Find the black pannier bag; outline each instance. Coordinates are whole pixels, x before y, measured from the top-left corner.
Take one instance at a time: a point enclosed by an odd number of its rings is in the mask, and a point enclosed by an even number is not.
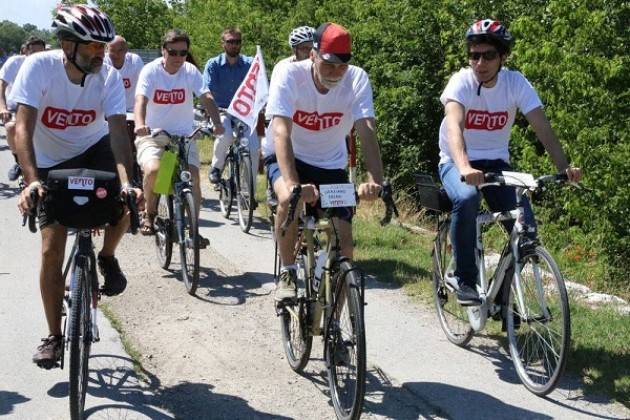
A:
[[[62,169],[49,171],[46,183],[48,190],[43,203],[47,215],[54,220],[67,227],[80,229],[89,228],[94,228],[108,224],[115,224],[120,218],[123,212],[123,204],[120,198],[120,184],[116,173],[110,172],[86,169]]]
[[[416,186],[418,191],[419,203],[423,208],[439,212],[450,212],[452,209],[452,204],[445,190],[435,183],[431,174],[425,173],[416,173],[415,178]]]

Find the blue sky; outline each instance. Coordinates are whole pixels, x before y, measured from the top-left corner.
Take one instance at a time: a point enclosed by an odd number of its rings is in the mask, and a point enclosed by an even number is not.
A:
[[[50,29],[52,18],[51,12],[56,6],[59,0],[0,0],[0,21],[9,20],[21,26],[26,23],[30,23],[42,29]]]

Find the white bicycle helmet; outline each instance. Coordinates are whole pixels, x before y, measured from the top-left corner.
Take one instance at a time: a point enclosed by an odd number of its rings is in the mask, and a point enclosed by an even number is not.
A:
[[[289,36],[289,44],[291,48],[295,48],[298,45],[307,42],[313,42],[313,36],[315,32],[315,28],[308,26],[301,26],[292,30]]]
[[[54,32],[62,36],[71,36],[81,41],[107,43],[111,42],[115,36],[114,26],[107,15],[99,10],[98,8],[84,5],[62,6],[57,11],[57,13],[53,20],[52,27]]]

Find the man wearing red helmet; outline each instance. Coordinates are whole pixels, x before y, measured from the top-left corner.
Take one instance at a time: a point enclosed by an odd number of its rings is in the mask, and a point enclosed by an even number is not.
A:
[[[37,190],[41,198],[45,193],[39,180],[45,180],[50,169],[85,168],[119,173],[123,196],[129,189],[127,174],[131,166],[131,154],[125,119],[125,93],[121,77],[113,67],[103,64],[106,43],[111,42],[115,36],[114,29],[108,17],[97,9],[89,6],[78,5],[59,8],[53,22],[53,28],[59,38],[61,49],[28,56],[19,72],[9,98],[17,104],[16,123],[16,146],[19,159],[27,186],[19,196],[18,205],[23,214],[34,207],[30,197],[30,190]],[[61,321],[62,303],[65,287],[62,272],[67,230],[40,206],[38,215],[42,242],[42,253],[40,275],[40,288],[49,331],[32,359],[38,366],[49,369],[55,366],[62,353]],[[126,280],[114,255],[117,245],[128,227],[128,216],[123,216],[117,225],[106,227],[102,250],[98,254],[98,266],[105,279],[102,291],[104,295],[117,295],[126,288]],[[141,191],[136,189],[136,194],[141,198]]]
[[[318,188],[319,184],[348,183],[347,168],[348,155],[345,139],[352,126],[357,130],[369,180],[359,186],[358,191],[361,198],[365,200],[377,199],[383,180],[383,171],[376,134],[371,84],[367,74],[363,69],[349,64],[352,55],[350,34],[344,27],[333,23],[324,23],[315,31],[313,49],[310,54],[310,59],[277,67],[271,80],[266,114],[272,119],[272,132],[263,141],[262,147],[268,176],[278,198],[276,228],[281,267],[275,298],[277,302],[293,300],[296,295],[296,270],[294,249],[297,238],[297,224],[295,219],[284,235],[280,234],[281,226],[288,214],[290,197],[293,191],[301,188],[301,200],[313,206],[318,202]],[[352,208],[336,208],[333,221],[339,234],[342,255],[352,259]]]
[[[509,54],[513,41],[512,36],[500,22],[488,19],[475,22],[466,32],[466,40],[469,65],[452,76],[440,98],[445,108],[445,115],[440,128],[439,138],[440,156],[439,171],[442,182],[453,204],[451,235],[456,263],[455,277],[452,281],[457,293],[458,302],[463,305],[475,305],[481,303],[476,288],[478,274],[474,254],[476,229],[475,221],[480,202],[479,191],[474,187],[484,182],[483,172],[498,172],[511,169],[508,146],[511,129],[518,109],[523,113],[560,172],[565,172],[572,182],[581,178],[581,170],[570,166],[566,156],[545,114],[539,97],[527,79],[519,72],[503,68]],[[515,206],[515,190],[509,186],[483,189],[484,197],[492,211],[512,210]],[[527,225],[536,227],[530,204],[525,200],[524,206]],[[535,230],[529,234],[535,236]]]

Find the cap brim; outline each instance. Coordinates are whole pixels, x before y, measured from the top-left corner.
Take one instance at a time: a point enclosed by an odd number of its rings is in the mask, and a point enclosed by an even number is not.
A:
[[[352,56],[352,54],[341,54],[323,53],[319,53],[320,57],[325,61],[332,63],[339,63],[343,64],[347,63],[351,60]]]

